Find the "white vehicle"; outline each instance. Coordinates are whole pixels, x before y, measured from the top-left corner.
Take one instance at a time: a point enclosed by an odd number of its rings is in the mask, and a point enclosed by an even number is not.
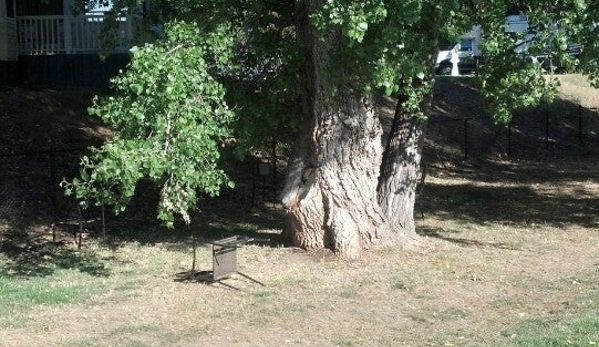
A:
[[[436,64],[436,73],[442,75],[450,75],[453,66],[452,59],[457,55],[459,59],[458,68],[460,73],[475,73],[483,57],[480,48],[482,44],[483,36],[481,25],[474,25],[471,31],[461,36],[456,44],[448,50],[441,50],[438,54]],[[516,33],[527,31],[529,26],[526,16],[522,15],[513,15],[506,17],[505,31]],[[528,46],[525,42],[516,48],[515,52],[524,52]]]

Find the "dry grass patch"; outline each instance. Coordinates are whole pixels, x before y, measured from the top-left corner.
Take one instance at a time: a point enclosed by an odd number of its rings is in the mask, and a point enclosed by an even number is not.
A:
[[[497,224],[484,226],[440,218],[431,212],[420,223],[420,227],[436,227],[439,235],[426,236],[426,242],[419,252],[399,253],[391,251],[369,254],[360,262],[331,261],[327,255],[290,249],[249,246],[240,250],[241,270],[268,285],[261,287],[240,277],[225,281],[239,292],[218,284],[180,283],[173,281],[174,274],[189,267],[190,252],[168,251],[160,245],[150,246],[128,245],[116,251],[110,266],[111,276],[102,280],[103,293],[94,299],[54,306],[32,305],[27,314],[27,324],[1,328],[2,339],[9,346],[25,345],[88,346],[193,346],[201,343],[216,346],[365,346],[510,345],[514,339],[512,331],[515,324],[533,318],[559,314],[566,303],[597,294],[595,286],[585,280],[587,273],[597,267],[595,255],[599,249],[599,234],[584,227],[568,232],[546,225],[533,229],[523,226]],[[209,249],[202,248],[198,263],[205,268],[209,266]]]
[[[561,98],[575,101],[585,107],[590,108],[595,108],[599,107],[599,100],[597,97],[598,93],[597,89],[591,86],[589,80],[584,76],[576,74],[568,74],[566,75],[561,75],[557,76],[560,82],[559,94]]]
[[[2,281],[18,292],[22,283],[48,283],[48,287],[74,288],[79,294],[66,301],[50,303],[15,299],[14,294],[0,296],[3,305],[11,308],[13,323],[5,321],[0,327],[0,336],[5,346],[195,346],[199,344],[226,346],[527,346],[528,340],[536,341],[539,327],[555,324],[566,331],[593,324],[593,302],[599,302],[599,213],[599,176],[594,166],[574,163],[568,168],[561,163],[507,162],[497,163],[506,170],[449,170],[429,178],[419,201],[426,217],[417,220],[423,242],[419,250],[407,252],[389,250],[369,253],[359,262],[339,261],[326,252],[310,252],[273,246],[248,245],[239,250],[240,270],[267,285],[262,287],[239,276],[224,281],[227,285],[175,282],[176,274],[191,267],[191,241],[188,234],[167,237],[150,231],[138,241],[118,241],[109,249],[89,239],[82,254],[103,264],[106,272],[102,276],[87,273],[74,262],[72,269],[62,268],[40,278],[2,277]],[[198,249],[197,270],[208,270],[211,266],[211,248],[201,245]],[[257,219],[245,225],[252,234],[276,235],[276,230],[260,228]],[[240,216],[231,216],[231,226],[220,219],[218,230],[240,230]]]

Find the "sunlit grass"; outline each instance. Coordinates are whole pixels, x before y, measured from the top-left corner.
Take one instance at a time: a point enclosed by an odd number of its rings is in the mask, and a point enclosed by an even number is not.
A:
[[[578,313],[573,317],[562,317],[531,320],[522,325],[517,331],[515,339],[516,346],[523,347],[576,346],[594,346],[599,345],[599,309],[597,308],[586,312]]]
[[[46,278],[36,278],[24,280],[15,280],[0,276],[0,309],[7,309],[13,307],[20,307],[34,305],[55,305],[78,301],[100,291],[102,285],[95,284],[88,286],[71,282],[54,281]]]
[[[92,303],[95,298],[102,293],[105,287],[101,282],[86,275],[77,274],[70,271],[61,271],[49,277],[16,278],[0,275],[0,312],[4,312],[0,319],[0,326],[17,326],[25,324],[25,315],[32,310],[41,306],[57,306],[74,303]]]
[[[558,78],[560,81],[561,85],[559,89],[560,96],[565,99],[574,101],[586,107],[599,107],[599,91],[590,85],[589,81],[585,76],[577,74],[570,74],[566,75],[559,75]]]

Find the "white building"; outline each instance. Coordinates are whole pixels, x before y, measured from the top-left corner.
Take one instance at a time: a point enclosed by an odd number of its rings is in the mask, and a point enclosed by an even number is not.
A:
[[[20,80],[36,84],[39,76],[46,74],[55,74],[57,69],[67,69],[66,74],[90,74],[109,75],[113,72],[102,73],[103,66],[96,62],[98,53],[108,54],[113,53],[127,53],[133,42],[146,4],[136,9],[136,15],[126,14],[109,17],[111,6],[105,7],[88,8],[82,13],[73,13],[73,5],[76,0],[0,0],[0,75],[17,74]],[[114,21],[112,26],[105,25],[109,19]]]

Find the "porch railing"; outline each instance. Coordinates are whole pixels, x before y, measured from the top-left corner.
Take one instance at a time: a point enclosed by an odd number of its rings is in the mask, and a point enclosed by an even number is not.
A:
[[[132,17],[120,17],[116,19],[116,27],[112,30],[104,29],[105,19],[104,15],[83,15],[77,16],[61,15],[53,16],[23,16],[17,17],[18,40],[19,54],[29,55],[56,54],[93,53],[102,50],[105,42],[111,41],[111,49],[118,51],[125,51],[130,47],[132,39]],[[106,40],[106,35],[112,35],[111,40]]]

